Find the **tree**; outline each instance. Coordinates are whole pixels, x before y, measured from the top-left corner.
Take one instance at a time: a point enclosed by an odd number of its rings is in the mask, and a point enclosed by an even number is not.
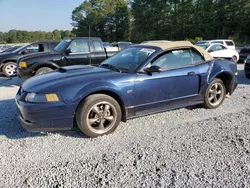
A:
[[[53,36],[53,40],[58,41],[62,40],[61,39],[61,32],[60,31],[56,29],[57,30],[55,30],[52,32]]]
[[[78,36],[89,36],[89,31],[91,32],[91,36],[96,36],[100,37],[104,40],[112,41],[125,40],[129,40],[130,34],[130,13],[127,1],[123,0],[116,0],[112,1],[108,0],[89,0],[84,2],[72,11],[72,26],[74,27],[73,32]]]

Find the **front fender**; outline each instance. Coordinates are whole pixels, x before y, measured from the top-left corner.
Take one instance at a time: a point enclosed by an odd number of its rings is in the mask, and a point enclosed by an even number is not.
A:
[[[77,93],[74,98],[76,99],[74,100],[78,102],[78,103],[88,96],[89,95],[93,93],[104,91],[109,91],[115,93],[118,97],[119,95],[120,99],[124,102],[124,105],[126,105],[125,97],[123,92],[122,89],[117,86],[116,85],[106,81],[94,81],[96,82],[92,82],[82,87]]]
[[[30,69],[37,70],[42,67],[49,67],[53,69],[57,69],[60,68],[57,64],[51,61],[46,61],[48,62],[39,62],[35,63],[30,66]]]

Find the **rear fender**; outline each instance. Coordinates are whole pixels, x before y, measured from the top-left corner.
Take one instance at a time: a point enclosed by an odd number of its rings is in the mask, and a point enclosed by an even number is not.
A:
[[[235,87],[237,69],[236,64],[230,61],[224,60],[216,60],[212,62],[211,63],[208,71],[207,84],[208,85],[216,78],[218,78],[222,80],[225,85],[226,88],[228,93],[232,94],[236,86]],[[205,94],[205,91],[203,91],[203,94]]]

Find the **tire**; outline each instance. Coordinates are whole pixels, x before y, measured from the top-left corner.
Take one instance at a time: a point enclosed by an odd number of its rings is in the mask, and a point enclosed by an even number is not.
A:
[[[79,106],[76,113],[76,121],[77,125],[82,132],[87,136],[92,138],[112,133],[117,127],[119,124],[121,120],[122,115],[120,106],[117,101],[113,98],[107,95],[101,94],[93,94],[86,98]]]
[[[9,62],[5,63],[2,69],[2,71],[6,77],[11,77],[16,76],[16,72],[17,64],[14,62]]]
[[[43,68],[39,68],[36,72],[35,75],[39,75],[53,71],[53,69],[48,67],[41,67]]]
[[[232,60],[236,65],[237,63],[237,58],[238,57],[234,56],[233,55]]]
[[[216,78],[216,79],[213,80],[208,87],[205,94],[204,106],[209,109],[215,109],[219,107],[223,102],[225,98],[226,93],[226,89],[224,84],[221,80]],[[216,96],[216,97],[213,96],[217,95]],[[220,95],[219,93],[220,91]]]

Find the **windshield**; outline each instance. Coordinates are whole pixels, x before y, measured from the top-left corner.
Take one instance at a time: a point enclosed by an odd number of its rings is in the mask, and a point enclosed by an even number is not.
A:
[[[209,43],[206,41],[200,41],[195,44],[195,45],[199,45]]]
[[[206,50],[210,45],[208,44],[197,44],[197,46],[199,46]]]
[[[100,65],[104,67],[108,67],[107,65],[109,65],[109,67],[114,67],[122,72],[132,72],[139,66],[155,52],[155,50],[150,48],[142,47],[132,47],[126,49],[104,61],[104,62]]]
[[[63,40],[55,47],[53,51],[60,52],[66,49],[66,48],[70,42],[72,40],[68,39],[67,40]]]

